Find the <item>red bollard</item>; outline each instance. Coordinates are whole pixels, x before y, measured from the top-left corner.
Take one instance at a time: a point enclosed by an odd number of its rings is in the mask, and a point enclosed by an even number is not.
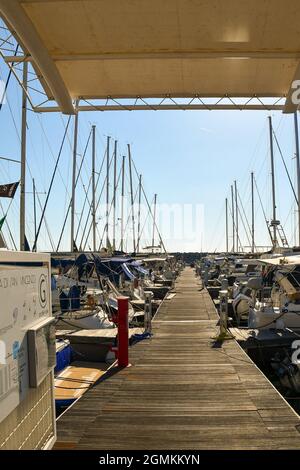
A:
[[[127,367],[129,364],[129,356],[128,352],[129,346],[128,321],[128,303],[129,297],[117,297],[118,305],[118,367]]]

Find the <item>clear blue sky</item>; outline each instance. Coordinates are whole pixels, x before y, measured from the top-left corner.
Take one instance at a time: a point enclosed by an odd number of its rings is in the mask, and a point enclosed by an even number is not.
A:
[[[127,143],[132,144],[132,154],[138,169],[143,175],[146,191],[151,201],[154,193],[158,193],[158,199],[161,204],[181,204],[204,205],[204,222],[197,229],[197,236],[186,239],[172,239],[166,234],[166,247],[170,250],[201,250],[225,249],[225,197],[229,195],[230,186],[236,178],[245,211],[250,221],[250,171],[255,172],[267,216],[271,216],[271,196],[267,112],[213,111],[190,111],[106,112],[81,113],[80,119],[79,154],[83,152],[91,123],[97,125],[97,161],[99,166],[104,153],[106,136],[110,135],[119,142],[120,156],[125,153]],[[68,119],[57,114],[38,116],[29,111],[28,128],[28,162],[39,192],[44,192],[48,187],[63,134],[63,124]],[[53,239],[57,242],[68,201],[65,186],[70,193],[71,181],[71,146],[72,132],[69,132],[70,142],[65,146],[46,215]],[[16,83],[12,81],[8,94],[8,102],[4,105],[0,114],[1,132],[1,146],[0,155],[18,159],[20,155],[20,143],[16,129],[20,130],[21,103],[20,90]],[[293,244],[295,240],[295,206],[291,190],[275,145],[278,217],[284,225],[289,241]],[[273,115],[273,124],[293,179],[295,175],[293,116],[286,116],[276,111]],[[269,239],[256,196],[256,245],[269,245]],[[0,184],[19,180],[19,169],[17,164],[1,162]],[[8,214],[8,222],[18,243],[19,191]],[[27,194],[27,233],[31,244],[33,239],[33,213],[32,194]],[[39,242],[39,249],[51,249],[44,227]],[[87,184],[91,166],[89,152],[86,166],[83,173],[83,183]],[[83,192],[81,184],[78,191],[78,212],[83,202]],[[67,230],[63,240],[62,249],[69,249],[69,234]],[[240,222],[242,244],[249,245],[244,230]],[[194,232],[188,221],[185,227],[185,233]],[[31,192],[31,180],[28,176],[27,190]],[[7,207],[8,200],[2,199],[4,211]],[[99,222],[99,231],[102,232],[103,218]],[[7,71],[2,65],[1,71],[4,78]],[[45,199],[45,194],[40,194],[41,204]],[[5,237],[9,240],[6,226],[4,230]],[[164,226],[161,233],[164,239]]]

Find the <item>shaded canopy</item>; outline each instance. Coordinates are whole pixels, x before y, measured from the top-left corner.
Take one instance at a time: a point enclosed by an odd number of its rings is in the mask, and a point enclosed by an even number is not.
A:
[[[0,13],[19,41],[47,85],[48,97],[56,100],[61,110],[66,113],[74,113],[74,100],[81,99],[147,97],[186,97],[198,95],[204,97],[254,97],[287,97],[285,111],[291,112],[297,109],[291,101],[291,82],[300,77],[299,59],[300,49],[300,9],[298,0],[267,0],[102,0],[0,0]]]

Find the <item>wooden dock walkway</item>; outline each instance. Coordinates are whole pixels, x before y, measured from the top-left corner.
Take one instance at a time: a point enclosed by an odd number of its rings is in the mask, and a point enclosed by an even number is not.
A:
[[[112,371],[110,376],[92,389],[58,420],[58,440],[56,448],[73,449],[189,449],[300,449],[300,419],[292,409],[234,340],[225,342],[221,345],[215,344],[212,339],[217,331],[218,316],[207,290],[202,288],[192,269],[186,268],[177,280],[175,287],[176,295],[170,300],[164,301],[153,322],[153,338],[141,342],[130,349],[130,361],[132,366],[126,369]]]

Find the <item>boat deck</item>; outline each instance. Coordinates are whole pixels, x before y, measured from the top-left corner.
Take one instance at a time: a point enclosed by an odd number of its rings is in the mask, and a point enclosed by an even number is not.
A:
[[[122,370],[113,369],[91,390],[57,421],[58,435],[57,449],[196,449],[300,449],[300,419],[246,354],[234,339],[221,344],[215,343],[212,338],[217,332],[218,315],[207,291],[196,277],[192,269],[186,268],[178,278],[175,287],[176,296],[163,302],[153,321],[153,338],[139,343],[130,349],[131,367]]]

